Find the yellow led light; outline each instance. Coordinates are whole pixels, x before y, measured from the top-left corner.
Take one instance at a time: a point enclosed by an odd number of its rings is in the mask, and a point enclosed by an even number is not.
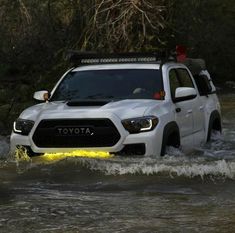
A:
[[[59,161],[68,158],[79,158],[77,157],[83,158],[102,159],[108,159],[113,157],[113,155],[108,152],[102,151],[96,151],[80,150],[76,150],[72,152],[51,153],[46,153],[40,156],[30,157],[28,156],[26,148],[20,147],[16,149],[15,154],[15,160],[18,162],[26,162],[45,163],[43,162],[49,163]]]
[[[45,153],[44,155],[40,156],[40,159],[48,161],[52,161],[64,159],[70,157],[74,158],[78,157],[89,158],[94,158],[107,159],[112,157],[112,156],[109,152],[101,151],[91,151],[81,150],[77,150],[72,152],[56,153]]]

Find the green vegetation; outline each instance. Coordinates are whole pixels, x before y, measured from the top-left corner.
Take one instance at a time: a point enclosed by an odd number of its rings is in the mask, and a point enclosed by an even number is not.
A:
[[[12,121],[22,109],[21,106],[29,102],[34,91],[40,89],[50,89],[58,78],[69,66],[64,60],[64,53],[69,49],[74,49],[86,51],[118,52],[133,51],[149,51],[164,48],[174,48],[176,44],[185,44],[188,48],[189,56],[206,58],[209,70],[217,81],[235,80],[235,68],[233,64],[235,53],[234,39],[235,35],[235,1],[229,0],[99,0],[0,0],[0,18],[1,22],[0,33],[0,121],[10,126]]]

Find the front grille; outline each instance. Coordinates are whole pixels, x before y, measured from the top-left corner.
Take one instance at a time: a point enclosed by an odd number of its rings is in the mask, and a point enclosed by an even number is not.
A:
[[[33,141],[37,147],[48,148],[74,148],[97,147],[110,147],[115,145],[120,139],[120,135],[118,131],[110,119],[58,119],[56,120],[42,120],[37,127],[33,136]],[[67,135],[58,135],[58,130],[57,132],[58,127],[64,128],[69,127],[67,128],[84,127],[88,127],[93,129],[92,135],[73,135],[75,134]]]

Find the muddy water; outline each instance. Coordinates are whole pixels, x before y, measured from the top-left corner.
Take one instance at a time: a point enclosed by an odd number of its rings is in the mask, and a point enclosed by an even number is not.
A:
[[[235,94],[221,95],[224,131],[223,136],[213,134],[213,140],[210,144],[204,145],[188,154],[184,154],[179,151],[173,151],[174,156],[166,156],[162,158],[121,158],[117,157],[106,160],[77,158],[71,158],[51,163],[47,163],[43,161],[7,161],[3,157],[7,154],[8,144],[6,138],[0,138],[0,232],[105,232],[141,232],[145,233],[158,232],[235,232]]]

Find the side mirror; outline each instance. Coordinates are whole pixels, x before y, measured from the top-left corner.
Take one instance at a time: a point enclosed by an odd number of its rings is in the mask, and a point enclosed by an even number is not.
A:
[[[33,98],[40,101],[48,101],[49,99],[49,92],[45,90],[41,91],[39,91],[35,92]]]
[[[175,94],[175,99],[174,101],[176,102],[188,100],[195,98],[197,95],[196,89],[195,88],[187,87],[180,87],[176,89]]]

